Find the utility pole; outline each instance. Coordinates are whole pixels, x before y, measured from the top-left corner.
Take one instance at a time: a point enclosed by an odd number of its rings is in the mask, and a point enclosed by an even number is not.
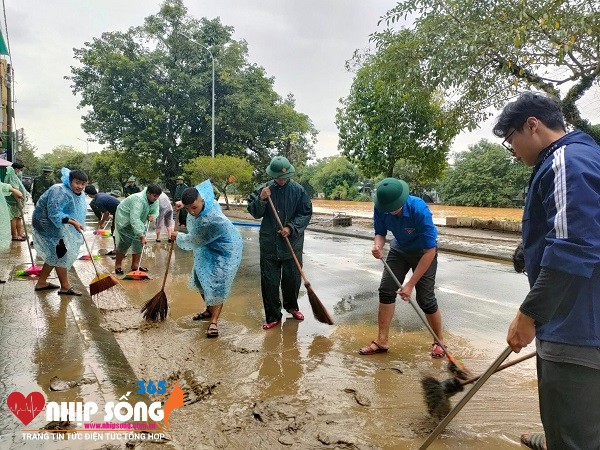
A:
[[[6,80],[7,98],[6,102],[7,118],[7,137],[6,135],[7,143],[7,160],[13,162],[14,162],[13,147],[13,135],[12,126],[13,118],[12,95],[12,68],[10,64],[7,64]]]

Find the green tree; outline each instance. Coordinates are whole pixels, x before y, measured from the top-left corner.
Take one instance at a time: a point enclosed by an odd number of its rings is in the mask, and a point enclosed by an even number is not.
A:
[[[134,157],[130,153],[115,149],[108,149],[98,153],[94,154],[93,163],[90,171],[90,175],[101,191],[108,191],[114,189],[122,189],[127,183],[128,178],[133,176],[142,184],[160,181],[160,174],[157,174],[156,169],[148,160],[140,160]]]
[[[69,145],[58,145],[49,153],[44,156],[43,162],[50,165],[54,170],[55,179],[60,179],[60,171],[63,166],[72,170],[78,169],[90,174],[92,167],[95,153],[88,154],[80,151]]]
[[[31,143],[27,136],[24,136],[24,140],[19,146],[16,160],[17,159],[20,162],[25,166],[23,171],[25,175],[30,176],[38,176],[41,172],[41,168],[42,164],[40,160],[36,155],[38,151],[37,147]]]
[[[390,24],[408,16],[415,17],[413,27],[418,44],[416,49],[405,48],[400,58],[418,58],[420,64],[416,66],[399,67],[407,76],[424,81],[430,88],[443,88],[450,108],[465,128],[474,129],[480,122],[491,114],[489,107],[499,108],[521,91],[532,89],[544,92],[560,100],[563,112],[568,123],[591,134],[600,143],[600,135],[580,113],[577,102],[593,84],[598,86],[600,82],[600,17],[597,0],[541,0],[533,3],[520,0],[490,0],[483,2],[475,0],[402,0],[382,18]],[[373,36],[379,46],[403,41],[403,32],[386,31]]]
[[[527,185],[531,169],[518,162],[499,144],[493,144],[486,140],[482,140],[473,146],[469,147],[469,151],[458,154],[453,168],[448,170],[445,178],[441,181],[438,192],[443,202],[451,205],[497,207],[506,207],[514,205],[514,199],[520,197]]]
[[[209,178],[212,184],[224,195],[226,205],[226,209],[229,209],[229,200],[227,196],[227,189],[232,184],[236,182],[239,192],[250,192],[252,188],[251,186],[253,168],[249,162],[243,158],[224,155],[219,155],[214,158],[210,157],[202,156],[190,160],[184,167],[185,172],[193,186]]]
[[[248,61],[247,42],[233,40],[233,27],[223,25],[218,18],[213,20],[190,18],[182,0],[166,0],[156,15],[147,17],[142,26],[134,27],[125,32],[108,32],[75,50],[75,59],[81,64],[71,67],[72,92],[81,96],[80,107],[90,109],[83,117],[83,129],[101,143],[106,143],[142,161],[151,162],[164,179],[170,181],[180,174],[184,164],[194,157],[211,154],[211,134],[212,54],[215,65],[215,153],[246,157],[258,167],[265,167],[272,155],[285,151],[289,147],[301,154],[296,162],[301,165],[312,152],[312,139],[316,133],[308,117],[296,112],[290,102],[281,98],[273,89],[274,80],[266,76],[264,69]]]
[[[356,186],[359,179],[358,169],[345,156],[335,156],[322,159],[322,163],[316,172],[311,178],[310,183],[318,192],[323,192],[326,198],[331,199],[344,199],[353,200],[358,193]]]
[[[392,177],[395,164],[401,159],[411,163],[418,169],[420,183],[433,180],[440,176],[446,165],[446,157],[452,139],[457,133],[450,116],[445,113],[435,92],[420,83],[419,78],[408,78],[404,70],[398,70],[398,40],[391,45],[380,47],[375,55],[355,55],[353,64],[360,67],[357,71],[348,97],[342,100],[342,107],[337,110],[336,121],[339,131],[339,145],[343,154],[356,164],[366,176],[372,177],[382,174]],[[405,30],[398,34],[403,36],[402,49],[415,46],[413,33]],[[418,65],[411,59],[401,63],[408,66]]]

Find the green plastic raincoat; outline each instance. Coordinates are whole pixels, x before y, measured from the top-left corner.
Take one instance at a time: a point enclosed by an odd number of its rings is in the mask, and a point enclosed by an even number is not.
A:
[[[27,192],[21,180],[18,176],[15,171],[11,166],[6,169],[6,174],[4,182],[10,184],[14,188],[18,189],[23,195],[23,199],[19,202],[12,196],[6,198],[6,202],[8,206],[10,215],[10,219],[18,218],[22,216],[20,207],[21,208],[25,199],[27,198]]]
[[[121,241],[129,243],[137,242],[141,236],[146,235],[146,223],[150,215],[157,217],[159,212],[159,202],[157,201],[151,204],[148,201],[146,188],[141,192],[130,195],[121,202],[117,208],[116,213],[114,218],[116,227],[115,232],[115,241],[117,248],[127,247],[127,245],[123,246]],[[134,254],[138,252],[134,248]]]
[[[9,210],[6,199],[6,197],[11,196],[12,198],[12,193],[10,190],[12,185],[0,182],[0,251],[5,251],[10,247],[11,239],[11,234]]]

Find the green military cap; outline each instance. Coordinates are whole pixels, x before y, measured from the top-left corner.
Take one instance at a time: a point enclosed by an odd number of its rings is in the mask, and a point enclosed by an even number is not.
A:
[[[290,163],[288,159],[282,156],[278,156],[273,158],[269,166],[267,167],[266,172],[270,177],[275,178],[291,178],[295,172],[294,166]]]
[[[177,180],[184,180],[184,177],[180,175],[180,176],[177,177]]]
[[[402,180],[393,178],[386,178],[380,182],[377,188],[374,201],[377,208],[383,211],[388,212],[395,211],[404,206],[409,194],[409,188],[406,182]]]
[[[128,180],[126,181],[129,182],[136,182],[136,178],[134,176],[130,176]]]
[[[110,195],[114,197],[118,197],[117,198],[121,196],[121,191],[115,189],[110,192]]]
[[[53,172],[53,168],[49,165],[44,165],[42,169],[43,172]]]

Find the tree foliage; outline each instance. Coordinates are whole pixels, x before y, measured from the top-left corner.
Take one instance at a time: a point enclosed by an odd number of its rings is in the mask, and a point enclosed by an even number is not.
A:
[[[521,198],[531,173],[531,169],[516,161],[501,145],[493,144],[486,140],[482,140],[469,148],[469,151],[457,155],[454,167],[448,170],[446,176],[441,182],[438,192],[443,203],[453,205],[495,207],[503,207],[514,206],[514,199]]]
[[[60,171],[63,166],[72,170],[78,169],[82,170],[89,175],[91,172],[94,156],[95,158],[96,153],[87,154],[76,149],[70,145],[58,145],[52,149],[52,151],[44,156],[43,163],[51,166],[54,170],[54,175],[56,179],[60,179]]]
[[[295,164],[302,165],[312,154],[316,131],[308,117],[295,111],[292,96],[284,100],[273,89],[274,79],[266,76],[264,68],[248,61],[247,42],[233,40],[233,27],[223,25],[218,18],[211,20],[190,18],[182,0],[165,0],[157,14],[146,18],[143,25],[131,28],[125,32],[106,32],[74,51],[79,65],[71,67],[72,92],[81,96],[80,107],[90,109],[83,117],[83,130],[97,140],[136,158],[151,163],[164,179],[169,180],[180,174],[184,164],[192,158],[211,153],[212,54],[215,71],[215,153],[247,157],[256,167],[265,167],[274,154],[289,154],[294,156]]]
[[[324,158],[318,169],[311,179],[311,185],[319,192],[323,192],[326,199],[339,199],[350,200],[354,198],[348,198],[349,188],[355,186],[360,178],[356,166],[343,156],[332,156],[334,157]],[[337,198],[334,198],[334,192],[337,192]],[[344,198],[339,194],[344,194]]]
[[[229,208],[229,201],[227,195],[227,188],[236,182],[239,191],[244,192],[251,192],[251,186],[253,168],[247,160],[242,158],[224,155],[219,155],[214,158],[203,156],[198,157],[191,160],[185,165],[185,173],[193,186],[209,178],[212,184],[223,194],[227,208]]]
[[[558,99],[568,123],[591,134],[600,142],[600,136],[581,115],[577,102],[591,86],[600,84],[600,16],[597,0],[542,0],[535,2],[520,0],[489,0],[484,2],[476,0],[400,0],[395,8],[388,12],[382,19],[392,24],[407,16],[414,17],[414,29],[417,45],[416,49],[404,48],[397,61],[413,58],[419,59],[420,65],[399,66],[407,77],[423,80],[430,88],[443,88],[448,105],[465,128],[473,129],[491,113],[489,107],[501,108],[510,99],[522,91],[532,89],[544,92]],[[404,30],[397,32],[387,31],[373,35],[377,44],[384,47],[403,41]]]
[[[106,149],[99,153],[95,154],[90,172],[90,175],[94,183],[97,183],[100,191],[108,191],[114,189],[122,189],[127,183],[129,177],[134,176],[141,185],[153,182],[162,182],[165,186],[167,180],[161,179],[161,174],[157,173],[156,168],[146,160],[140,160],[134,157],[128,152],[116,149]]]
[[[41,172],[41,168],[42,164],[40,160],[36,155],[37,147],[31,143],[31,141],[25,135],[23,141],[19,146],[18,152],[16,156],[16,160],[20,162],[25,166],[23,170],[24,175],[31,176],[38,176]]]
[[[399,39],[379,48],[375,55],[365,55],[356,54],[352,63],[358,67],[349,95],[342,101],[342,107],[337,110],[336,121],[339,131],[339,145],[344,155],[357,164],[365,175],[373,177],[381,174],[392,176],[395,163],[401,158],[417,167],[419,181],[423,183],[438,178],[446,165],[446,156],[452,139],[457,133],[452,117],[445,112],[435,91],[420,83],[419,78],[409,78],[406,69],[399,70],[399,66],[419,66],[414,59],[399,60],[397,56],[406,49],[415,47],[413,32],[405,30],[395,36]]]

